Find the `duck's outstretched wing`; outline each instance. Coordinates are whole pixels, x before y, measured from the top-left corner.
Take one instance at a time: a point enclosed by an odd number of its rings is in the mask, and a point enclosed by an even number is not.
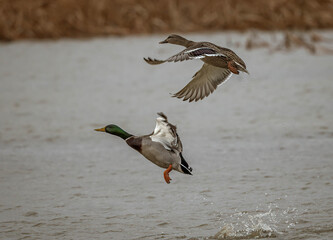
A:
[[[222,54],[212,47],[206,46],[194,46],[190,48],[188,48],[172,56],[165,60],[163,60],[153,59],[149,57],[144,59],[146,62],[152,65],[161,64],[165,62],[175,62],[187,60],[200,59],[206,57],[218,57],[216,56],[226,57],[226,55]]]
[[[175,126],[168,122],[166,115],[162,113],[158,113],[159,116],[156,120],[156,125],[154,131],[150,136],[150,137],[152,141],[161,143],[164,147],[166,149],[170,151],[173,151],[182,152],[182,144],[176,130],[176,126]]]
[[[217,88],[217,86],[226,81],[232,74],[229,69],[217,67],[204,63],[201,69],[195,74],[190,82],[181,90],[173,95],[172,97],[183,98],[183,101],[189,100],[191,103],[194,99],[196,101],[200,100],[209,95]]]

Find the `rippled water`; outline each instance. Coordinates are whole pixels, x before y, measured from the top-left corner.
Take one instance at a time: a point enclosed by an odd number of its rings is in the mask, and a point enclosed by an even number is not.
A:
[[[169,97],[169,93],[178,91],[200,66],[201,62],[189,62],[151,67],[142,60],[143,56],[165,57],[179,50],[176,46],[157,45],[164,36],[134,38],[111,38],[82,41],[23,42],[0,45],[0,113],[0,239],[250,239],[265,238],[288,239],[333,239],[333,181],[333,82],[332,55],[313,56],[302,50],[271,54],[266,50],[245,51],[242,47],[234,50],[246,61],[251,76],[235,76],[204,101],[189,104]],[[109,123],[116,123],[132,134],[148,134],[154,128],[156,114],[162,110],[177,127],[184,146],[184,156],[194,170],[192,176],[171,172],[172,183],[164,184],[163,169],[153,165],[128,147],[120,138],[92,131]],[[207,39],[225,46],[227,38],[244,40],[244,35],[230,34],[192,35],[195,40]],[[331,38],[333,33],[324,33]]]

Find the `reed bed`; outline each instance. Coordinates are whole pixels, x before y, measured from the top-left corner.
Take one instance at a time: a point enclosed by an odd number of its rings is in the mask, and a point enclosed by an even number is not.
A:
[[[157,0],[100,0],[96,1],[85,0],[0,0],[0,40],[14,40],[28,38],[60,38],[64,37],[77,38],[108,35],[120,35],[177,32],[199,32],[233,30],[243,31],[248,29],[271,30],[297,30],[328,29],[333,27],[333,0],[254,0],[250,1],[240,0]]]

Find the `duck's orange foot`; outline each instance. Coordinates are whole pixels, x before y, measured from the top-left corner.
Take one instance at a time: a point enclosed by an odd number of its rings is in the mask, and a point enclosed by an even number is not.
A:
[[[172,165],[170,164],[168,168],[164,171],[164,178],[167,184],[169,184],[172,179],[169,177],[169,173],[172,169]]]
[[[228,68],[231,72],[235,74],[239,74],[239,72],[236,67],[236,65],[233,61],[229,61],[228,64]]]

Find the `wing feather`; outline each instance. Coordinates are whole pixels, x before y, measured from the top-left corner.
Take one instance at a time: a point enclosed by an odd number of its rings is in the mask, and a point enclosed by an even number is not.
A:
[[[200,46],[202,47],[188,48],[172,56],[165,60],[151,59],[153,58],[147,57],[149,58],[144,58],[145,61],[150,64],[153,65],[161,64],[165,62],[176,62],[195,59],[200,59],[208,56],[212,57],[213,56],[221,56],[225,57],[225,55],[212,48],[205,46]]]
[[[166,149],[170,151],[177,152],[175,151],[182,152],[182,144],[179,137],[177,133],[176,126],[175,126],[168,122],[166,115],[162,113],[158,113],[159,117],[156,120],[156,125],[153,133],[150,137],[152,141],[161,143],[164,147]]]
[[[217,67],[210,65],[205,63],[199,71],[194,75],[192,79],[185,87],[172,96],[179,98],[183,98],[184,102],[185,101],[189,100],[191,103],[193,100],[197,101],[202,99],[208,96],[213,93],[217,86],[226,81],[232,74],[229,69]]]

